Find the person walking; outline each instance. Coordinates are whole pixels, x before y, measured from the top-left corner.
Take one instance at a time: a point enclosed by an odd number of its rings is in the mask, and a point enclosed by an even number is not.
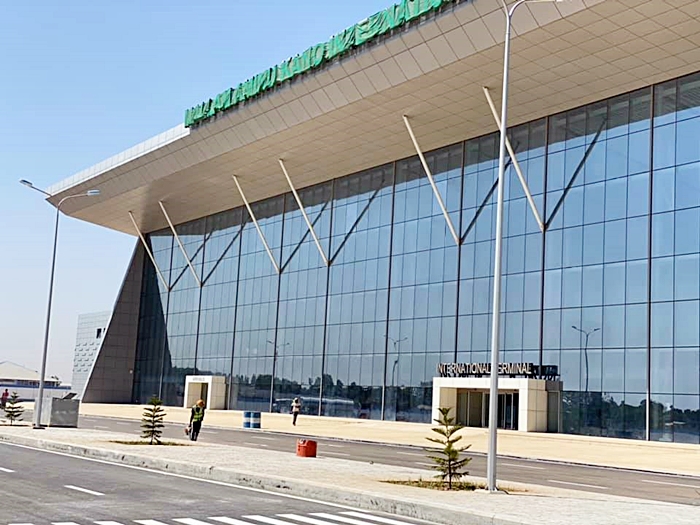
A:
[[[189,430],[189,436],[192,441],[197,441],[198,436],[200,432],[205,413],[205,402],[201,399],[196,402],[196,404],[192,407],[191,412]]]
[[[0,408],[5,408],[8,400],[10,396],[8,389],[5,389],[0,398]]]
[[[291,410],[293,418],[293,425],[296,426],[297,419],[301,409],[301,405],[300,401],[298,397],[295,397],[292,402],[291,406]]]

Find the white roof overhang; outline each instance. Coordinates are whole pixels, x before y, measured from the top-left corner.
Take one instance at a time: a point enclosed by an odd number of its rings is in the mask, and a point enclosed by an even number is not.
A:
[[[49,188],[53,205],[62,197],[98,187],[101,196],[67,201],[63,208],[67,214],[112,229],[135,234],[128,212],[132,212],[140,228],[148,233],[168,226],[157,202],[163,201],[176,224],[242,205],[231,175],[237,175],[249,200],[253,202],[290,191],[277,159],[284,160],[297,189],[416,154],[401,117],[408,114],[420,145],[426,151],[498,129],[481,90],[487,85],[498,105],[503,59],[504,16],[500,0],[476,0],[458,3],[443,12],[387,38],[365,45],[354,53],[188,130],[180,126]],[[561,3],[523,4],[515,16],[510,79],[509,126],[699,70],[700,55],[700,2],[693,0],[574,0]]]

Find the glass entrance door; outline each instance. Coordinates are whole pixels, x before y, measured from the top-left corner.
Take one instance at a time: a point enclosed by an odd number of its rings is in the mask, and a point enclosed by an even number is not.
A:
[[[506,392],[498,395],[498,416],[497,420],[498,428],[510,430],[518,430],[519,393],[515,392]],[[488,427],[489,409],[489,393],[483,393],[483,427]]]
[[[456,419],[458,424],[470,427],[480,427],[484,428],[488,427],[489,419],[489,393],[487,392],[473,390],[474,391],[460,391],[457,396],[457,412]],[[519,394],[516,392],[498,394],[498,428],[513,430],[518,430]]]

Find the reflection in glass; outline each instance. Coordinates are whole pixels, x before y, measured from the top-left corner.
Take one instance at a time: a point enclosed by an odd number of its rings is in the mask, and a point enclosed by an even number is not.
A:
[[[276,274],[245,208],[237,208],[176,226],[187,255],[182,254],[169,229],[150,233],[148,241],[170,287],[163,286],[149,260],[144,262],[132,400],[142,403],[156,392],[169,404],[183,403],[184,377],[190,373],[227,376],[228,409],[287,411],[292,397],[301,397],[303,413],[352,417],[429,422],[433,379],[439,362],[489,360],[498,134],[490,133],[425,154],[451,218],[463,238],[460,247],[455,246],[419,160],[413,157],[341,177],[300,190],[300,196],[331,265],[324,266],[294,197],[283,194],[252,205],[282,273]],[[502,350],[506,360],[559,365],[563,382],[562,415],[565,432],[635,438],[659,439],[695,443],[700,442],[700,324],[700,73],[522,124],[508,131],[540,213],[549,221],[545,234],[539,231],[513,170],[509,165],[505,196]],[[203,283],[201,288],[188,269],[189,258]]]

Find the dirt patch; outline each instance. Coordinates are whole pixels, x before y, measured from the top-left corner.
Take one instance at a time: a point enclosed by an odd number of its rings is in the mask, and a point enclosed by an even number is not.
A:
[[[150,442],[142,440],[112,440],[109,442],[113,443],[125,445],[142,446],[151,446]],[[152,446],[190,446],[189,444],[185,443],[169,441],[162,441],[159,443],[154,443]]]

